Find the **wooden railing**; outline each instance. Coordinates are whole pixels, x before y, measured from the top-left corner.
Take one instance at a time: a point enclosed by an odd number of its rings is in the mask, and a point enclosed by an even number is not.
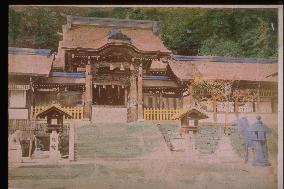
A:
[[[63,107],[61,108],[68,112],[72,115],[72,118],[68,118],[64,117],[64,119],[83,119],[83,107]],[[45,109],[48,106],[37,106],[33,107],[32,105],[31,110],[31,118],[35,118],[36,114],[37,114],[41,111]]]
[[[144,108],[144,120],[149,121],[163,121],[172,120],[171,118],[176,114],[183,110],[181,109],[160,109],[148,108]]]

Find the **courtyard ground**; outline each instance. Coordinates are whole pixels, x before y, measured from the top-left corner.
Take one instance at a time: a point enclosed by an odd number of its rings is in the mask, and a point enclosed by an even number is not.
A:
[[[277,183],[275,171],[275,165],[268,167],[256,167],[242,162],[234,163],[226,163],[207,161],[206,158],[210,159],[214,157],[210,152],[216,150],[216,141],[212,141],[210,137],[214,133],[214,129],[207,127],[202,127],[197,138],[197,146],[205,155],[205,159],[199,158],[190,160],[185,158],[183,152],[177,155],[178,152],[169,151],[158,128],[150,124],[140,124],[115,125],[105,124],[91,125],[80,128],[77,132],[77,137],[85,136],[81,141],[77,138],[79,155],[77,162],[67,163],[62,162],[56,165],[36,164],[29,165],[28,163],[16,168],[10,168],[9,173],[9,187],[14,188],[73,189],[98,189],[142,189],[146,188],[161,189],[207,189],[240,189],[276,189]],[[162,126],[168,130],[175,127],[174,124],[165,124]],[[275,141],[269,141],[269,147],[275,148]],[[232,141],[238,141],[238,137],[234,136]],[[239,142],[235,142],[233,146],[238,146]],[[276,149],[272,149],[272,156]],[[274,140],[274,137],[268,140]]]

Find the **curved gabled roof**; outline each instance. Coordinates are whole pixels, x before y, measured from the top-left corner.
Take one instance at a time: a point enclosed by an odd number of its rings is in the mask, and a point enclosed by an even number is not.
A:
[[[107,44],[116,41],[113,39],[109,39],[109,33],[113,27],[101,26],[79,25],[81,26],[75,26],[70,29],[64,33],[63,38],[62,47],[71,48],[88,48],[97,49]],[[159,37],[159,36],[155,35],[151,29],[124,28],[119,28],[120,31],[131,39],[131,44],[141,51],[147,51],[145,52],[153,51],[157,51],[169,53],[172,52],[166,48]]]

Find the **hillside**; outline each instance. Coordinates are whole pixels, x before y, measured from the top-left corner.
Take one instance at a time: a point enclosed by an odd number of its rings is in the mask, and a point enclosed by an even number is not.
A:
[[[240,57],[277,58],[277,9],[212,9],[190,8],[123,8],[117,7],[113,8],[79,7],[53,7],[11,6],[9,12],[9,46],[31,48],[47,48],[57,51],[58,42],[62,36],[62,26],[66,21],[65,15],[73,15],[95,17],[102,17],[126,19],[151,20],[159,21],[159,32],[162,40],[167,48],[171,49],[174,54],[189,55],[206,55],[227,56]]]

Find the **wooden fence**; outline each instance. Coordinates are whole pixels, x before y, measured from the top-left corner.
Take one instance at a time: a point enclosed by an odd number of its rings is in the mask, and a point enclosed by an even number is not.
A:
[[[72,118],[66,118],[66,117],[63,119],[83,119],[83,107],[63,107],[61,108],[68,112],[72,115]],[[36,114],[37,114],[41,111],[47,107],[48,106],[37,106],[33,107],[32,105],[31,110],[31,118],[35,118]]]
[[[144,120],[149,121],[163,121],[172,120],[171,118],[176,114],[183,110],[181,109],[160,109],[148,108],[144,108]]]

